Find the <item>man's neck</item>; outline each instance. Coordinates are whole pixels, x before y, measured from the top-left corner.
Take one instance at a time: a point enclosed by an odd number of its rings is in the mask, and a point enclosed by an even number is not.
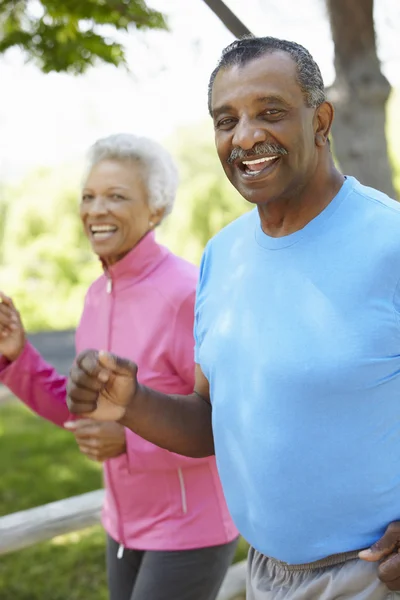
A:
[[[301,190],[287,198],[280,198],[258,207],[262,228],[265,233],[272,237],[282,237],[295,232],[303,228],[313,219],[324,210],[337,194],[342,186],[344,181],[344,176],[333,166],[327,171],[325,177],[318,176],[314,178]]]

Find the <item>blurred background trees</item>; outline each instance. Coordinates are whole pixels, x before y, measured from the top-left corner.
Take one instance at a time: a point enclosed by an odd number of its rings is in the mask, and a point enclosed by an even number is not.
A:
[[[335,63],[336,79],[327,96],[333,101],[336,112],[332,131],[337,159],[342,169],[346,172],[355,176],[366,185],[379,189],[392,197],[396,196],[386,134],[387,127],[386,114],[387,103],[391,92],[391,86],[382,72],[377,54],[374,20],[374,0],[327,0],[327,4],[335,50]]]
[[[337,160],[342,170],[355,176],[367,185],[375,187],[392,196],[396,196],[386,137],[386,107],[391,91],[389,82],[382,73],[377,53],[374,14],[374,0],[320,0],[326,4],[334,44],[336,79],[328,94],[336,106],[336,118],[332,132]],[[149,7],[144,0],[70,0],[63,2],[56,0],[2,0],[0,7],[0,55],[13,47],[21,48],[28,59],[35,62],[43,71],[82,73],[97,61],[127,67],[125,48],[118,38],[118,32],[155,29],[167,29],[167,19],[162,13]],[[205,3],[233,35],[237,37],[251,32],[223,0],[190,0]],[[400,13],[393,16],[398,18],[400,23]]]
[[[0,272],[2,289],[12,295],[24,319],[25,324],[30,330],[51,329],[61,329],[75,325],[87,286],[99,272],[88,245],[78,218],[78,194],[79,182],[78,171],[72,167],[67,166],[57,169],[42,169],[29,175],[19,184],[8,189],[0,205],[3,233],[0,246],[2,265]]]

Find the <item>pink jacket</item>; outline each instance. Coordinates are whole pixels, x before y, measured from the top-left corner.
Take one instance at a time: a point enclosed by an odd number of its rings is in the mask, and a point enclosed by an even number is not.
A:
[[[88,348],[108,350],[135,361],[139,366],[138,377],[141,383],[160,391],[186,394],[192,392],[194,383],[193,339],[192,335],[197,268],[176,256],[155,242],[154,234],[150,233],[126,256],[92,284],[87,294],[82,317],[76,335],[76,353]],[[229,515],[218,476],[214,458],[190,459],[159,448],[126,429],[127,453],[104,462],[105,499],[102,518],[105,529],[117,542],[128,548],[148,550],[179,550],[223,544],[233,540],[238,534]],[[33,410],[43,417],[60,426],[71,417],[66,404],[66,378],[58,374],[28,342],[18,359],[11,363],[0,357],[0,381]]]

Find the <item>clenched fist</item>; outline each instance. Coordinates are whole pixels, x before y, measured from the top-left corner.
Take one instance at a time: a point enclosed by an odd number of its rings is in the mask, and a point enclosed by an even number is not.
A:
[[[76,362],[71,370],[67,386],[68,406],[72,413],[100,421],[118,421],[123,418],[129,405],[132,401],[138,388],[137,377],[137,366],[130,361],[102,351],[86,350],[78,355]]]

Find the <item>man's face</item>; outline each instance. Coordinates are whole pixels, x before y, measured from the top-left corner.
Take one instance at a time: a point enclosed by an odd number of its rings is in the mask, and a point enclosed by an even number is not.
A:
[[[220,70],[215,79],[212,92],[212,112],[215,130],[216,148],[223,167],[228,178],[247,201],[260,205],[283,198],[287,199],[292,197],[306,186],[316,169],[318,158],[315,136],[317,122],[316,109],[307,107],[304,96],[296,79],[296,64],[287,53],[276,51],[253,60],[242,66],[237,65]]]

